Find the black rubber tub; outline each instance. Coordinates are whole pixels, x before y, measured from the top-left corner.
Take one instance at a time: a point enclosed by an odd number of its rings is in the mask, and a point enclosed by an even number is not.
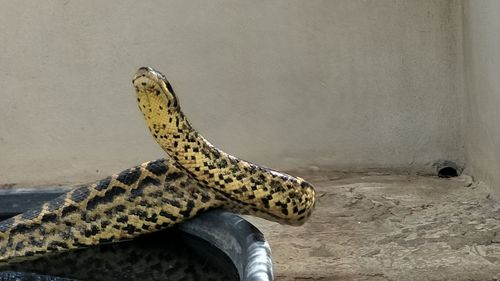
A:
[[[273,280],[272,263],[269,246],[261,232],[242,217],[222,210],[213,210],[171,229],[143,236],[132,241],[110,244],[53,255],[0,267],[0,280],[148,280],[217,280],[266,281]],[[59,188],[39,190],[20,189],[0,190],[0,220],[10,217],[58,196],[66,191]]]

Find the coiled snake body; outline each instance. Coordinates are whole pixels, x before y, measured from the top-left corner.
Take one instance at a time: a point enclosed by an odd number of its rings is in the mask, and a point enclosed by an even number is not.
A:
[[[181,110],[177,97],[166,78],[160,73],[150,68],[139,68],[133,80],[133,84],[136,90],[139,107],[153,136],[171,158],[147,162],[104,179],[91,185],[82,186],[36,208],[4,221],[0,222],[0,262],[9,262],[28,257],[105,243],[127,240],[145,234],[172,226],[207,210],[220,207],[244,214],[250,214],[287,224],[300,225],[310,216],[315,200],[314,187],[302,179],[246,162],[223,152],[213,146],[192,127]]]

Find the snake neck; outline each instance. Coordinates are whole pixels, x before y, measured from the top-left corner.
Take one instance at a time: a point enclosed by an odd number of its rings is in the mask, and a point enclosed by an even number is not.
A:
[[[218,149],[211,144],[194,129],[182,111],[177,98],[170,85],[162,75],[154,71],[140,70],[134,80],[140,109],[143,114],[150,131],[160,146],[188,173],[197,181],[229,198],[235,205],[234,209],[240,212],[254,214],[268,219],[291,224],[302,224],[312,211],[315,199],[315,192],[313,187],[303,179],[295,177],[250,163],[232,156]]]

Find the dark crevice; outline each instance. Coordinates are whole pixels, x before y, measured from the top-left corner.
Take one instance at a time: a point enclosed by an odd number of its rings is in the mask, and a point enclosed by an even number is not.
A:
[[[458,173],[456,169],[452,167],[447,166],[442,168],[438,170],[438,176],[441,178],[446,178],[457,177],[458,175]]]

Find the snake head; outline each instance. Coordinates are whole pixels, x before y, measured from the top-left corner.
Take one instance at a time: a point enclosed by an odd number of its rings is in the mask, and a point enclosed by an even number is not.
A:
[[[170,84],[164,75],[150,67],[140,67],[137,71],[132,81],[136,91],[138,106],[144,117],[150,131],[157,141],[160,143],[172,133],[176,132],[184,127],[188,126],[188,122],[181,122],[183,115],[180,109],[178,100]]]
[[[150,67],[140,67],[137,71],[132,81],[137,93],[137,97],[140,105],[145,107],[141,108],[142,112],[147,106],[158,106],[158,108],[177,109],[179,106],[178,100],[167,78],[161,73]]]

